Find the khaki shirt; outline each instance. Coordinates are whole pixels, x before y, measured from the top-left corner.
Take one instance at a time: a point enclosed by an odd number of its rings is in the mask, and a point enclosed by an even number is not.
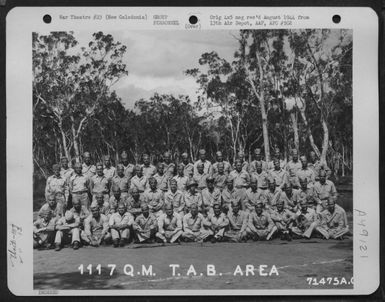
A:
[[[270,170],[269,175],[275,180],[276,186],[282,188],[284,184],[288,182],[288,176],[287,171],[286,171],[282,169],[278,170],[272,169],[274,170]]]
[[[173,231],[182,230],[182,218],[176,213],[172,213],[174,214],[170,217],[166,215],[168,214],[162,214],[158,219],[158,228],[160,233],[162,233],[165,231]]]
[[[149,207],[151,212],[156,212],[163,208],[164,202],[164,192],[158,189],[157,189],[154,191],[150,189],[149,189],[144,192],[143,196],[145,203],[147,203]]]
[[[248,173],[246,171],[242,170],[239,172],[235,170],[234,170],[230,173],[230,177],[232,177],[234,181],[234,188],[247,188],[249,185],[250,181],[250,177]]]
[[[329,197],[333,197],[334,201],[337,197],[337,192],[335,186],[333,182],[329,180],[326,180],[324,184],[322,184],[318,181],[314,184],[313,189],[315,197],[316,198],[318,203],[322,202],[323,201],[327,201]]]
[[[90,178],[96,174],[96,167],[93,165],[89,165],[89,166],[84,163],[82,165],[82,174],[88,177],[89,178]]]
[[[154,228],[157,228],[158,224],[156,217],[152,214],[150,213],[148,217],[147,218],[142,214],[139,215],[135,220],[134,225],[134,229],[138,229],[144,231],[149,231]]]
[[[143,195],[139,195],[139,196],[138,200],[136,200],[131,196],[130,195],[127,199],[127,211],[132,214],[135,215],[137,215],[141,213],[141,204],[144,203],[144,199]]]
[[[294,213],[293,213],[287,209],[283,209],[282,211],[279,211],[275,209],[275,210],[272,211],[270,215],[272,220],[276,223],[279,222],[285,225],[288,225],[291,221],[295,219],[295,217]]]
[[[222,162],[224,165],[224,174],[227,176],[231,172],[232,168],[230,163],[226,161],[222,161]],[[218,173],[218,166],[219,162],[215,162],[212,166],[212,171],[211,169],[212,174]]]
[[[188,177],[192,177],[194,173],[194,165],[192,163],[184,164],[182,163],[184,167],[184,176]]]
[[[274,224],[270,216],[267,212],[263,211],[259,216],[256,212],[251,212],[249,215],[249,227],[253,228],[253,227],[258,230],[259,229],[265,229],[270,230],[273,228]]]
[[[190,208],[192,204],[197,204],[200,209],[202,205],[202,196],[200,192],[195,192],[195,193],[193,196],[188,190],[184,195],[184,199],[187,210],[189,211]]]
[[[68,183],[67,179],[62,176],[57,177],[56,175],[51,175],[53,176],[48,177],[46,184],[45,192],[47,196],[48,195],[58,193],[64,193],[62,194],[68,193]]]
[[[255,209],[255,205],[260,202],[260,197],[266,193],[258,188],[256,191],[254,191],[250,188],[246,190],[246,208],[250,211],[254,211]]]
[[[243,203],[242,197],[238,190],[233,189],[232,191],[229,191],[227,187],[221,192],[222,207],[226,205],[229,209],[231,206],[231,201],[234,200]]]
[[[194,173],[193,179],[197,182],[198,186],[198,189],[202,190],[207,187],[207,183],[206,181],[209,176],[210,175],[206,173],[200,174],[201,173],[196,173],[195,175]]]
[[[153,176],[157,181],[157,186],[160,190],[165,191],[169,190],[168,189],[168,182],[169,180],[168,175],[165,174],[161,175],[158,173],[157,173]]]
[[[258,188],[265,189],[267,188],[267,180],[269,175],[266,171],[262,170],[261,173],[259,173],[256,171],[251,174],[251,178],[256,178],[258,183]]]
[[[306,191],[304,191],[300,188],[297,190],[293,190],[293,194],[295,194],[294,198],[295,198],[296,201],[300,203],[301,201],[306,199],[308,203],[308,205],[313,205],[315,201],[313,188],[307,188]]]
[[[81,192],[88,191],[90,186],[90,179],[86,176],[82,174],[83,175],[74,174],[74,175],[70,177],[69,186],[70,192],[73,193],[77,193]]]
[[[112,166],[108,167],[110,168],[105,167],[104,166],[103,173],[108,180],[111,180],[116,174],[116,168]]]
[[[184,231],[190,231],[195,232],[200,231],[203,227],[203,222],[204,218],[202,214],[200,213],[198,213],[196,217],[192,217],[191,213],[187,213],[183,218],[183,227]]]
[[[267,163],[266,161],[262,160],[259,161],[255,160],[251,162],[249,168],[248,172],[251,174],[252,173],[256,172],[257,170],[256,165],[257,167],[257,162],[260,162],[262,165],[262,169],[263,171],[267,171],[268,170]]]
[[[109,193],[110,187],[110,179],[108,179],[105,175],[99,176],[100,175],[95,175],[91,178],[90,185],[90,186],[92,194],[100,193],[107,194]]]
[[[310,208],[307,208],[306,212],[299,210],[294,214],[294,218],[296,221],[298,226],[301,228],[301,226],[305,226],[306,227],[310,226],[311,223],[319,221],[318,220],[317,215],[314,209]]]
[[[68,211],[72,212],[74,217],[78,217],[80,221],[80,223],[83,223],[84,219],[88,217],[90,214],[90,213],[85,206],[81,206],[81,208],[79,212],[76,211],[75,208],[72,208]]]
[[[174,193],[170,190],[166,192],[164,196],[165,202],[167,204],[172,204],[175,212],[176,211],[179,212],[184,210],[185,205],[184,196],[183,192],[182,192],[178,190]]]
[[[321,223],[326,226],[326,227],[331,229],[340,228],[344,228],[347,226],[345,217],[346,215],[345,211],[340,207],[335,206],[335,209],[333,213],[329,212],[329,210],[327,209],[321,212]]]
[[[226,186],[226,182],[228,175],[226,173],[220,174],[216,172],[213,174],[214,182],[215,187],[221,190],[223,190]]]
[[[295,162],[291,160],[287,163],[286,168],[289,177],[296,177],[297,175],[298,169],[299,171],[302,167],[302,165],[300,161]]]
[[[53,217],[48,221],[46,221],[42,218],[38,218],[33,224],[33,230],[36,231],[39,229],[43,228],[47,228],[47,231],[53,231],[55,230],[55,226],[58,219],[58,217]]]
[[[271,192],[268,188],[268,190],[266,190],[265,195],[267,200],[267,204],[271,207],[275,207],[278,200],[279,200],[282,193],[282,191],[280,188],[276,187],[274,191],[275,192]]]
[[[209,215],[208,213],[208,221],[212,229],[219,228],[224,228],[228,226],[229,225],[229,221],[227,217],[224,213],[220,213],[219,217],[218,215],[217,217],[214,213],[210,213]]]
[[[207,188],[206,188],[201,191],[202,196],[202,202],[203,206],[207,207],[211,207],[215,204],[221,204],[221,193],[219,189],[215,188],[214,188],[212,192]]]
[[[143,175],[148,179],[155,175],[156,171],[156,167],[150,164],[149,166],[145,166],[144,164],[142,165],[143,171]]]
[[[85,234],[90,236],[93,234],[107,233],[109,228],[109,223],[108,219],[104,214],[100,214],[99,218],[98,219],[92,216],[92,214],[91,213],[84,221],[84,230]]]
[[[124,169],[124,173],[126,177],[130,180],[133,176],[135,171],[135,165],[131,164],[129,164],[126,166],[125,167],[123,163]]]
[[[109,220],[109,225],[110,227],[115,226],[123,226],[127,225],[129,228],[134,222],[134,218],[132,214],[128,212],[126,212],[122,215],[121,216],[119,212],[116,212],[112,214]]]
[[[175,175],[176,171],[176,167],[174,163],[170,162],[171,163],[167,164],[164,162],[163,161],[164,173],[166,176],[167,180],[171,179]]]
[[[313,186],[313,184],[315,180],[315,175],[313,170],[309,168],[304,169],[302,168],[297,171],[297,175],[299,179],[306,179],[307,181],[308,186]]]
[[[148,185],[148,178],[145,176],[144,175],[140,178],[136,175],[131,178],[131,189],[136,188],[141,192],[144,192],[146,189]]]
[[[61,169],[60,174],[65,180],[69,179],[73,174],[74,176],[74,170],[71,168],[66,169],[62,168]]]
[[[248,213],[244,211],[240,210],[236,215],[233,211],[229,211],[228,216],[230,229],[233,230],[243,232],[245,231],[248,223]]]
[[[42,213],[48,210],[51,211],[54,217],[62,217],[64,214],[64,210],[62,205],[58,203],[55,208],[51,208],[49,204],[47,203],[45,203],[40,209],[38,213],[38,216],[41,216]]]
[[[121,192],[128,192],[130,187],[130,181],[128,177],[126,176],[121,177],[117,175],[113,177],[111,181],[111,187],[114,188],[115,186],[119,188]]]
[[[211,172],[212,165],[210,161],[206,160],[203,162],[200,160],[199,160],[194,163],[194,174],[198,174],[198,171],[197,166],[202,163],[203,163],[204,167],[203,172],[204,170],[204,174],[210,174]]]
[[[187,189],[186,185],[189,178],[186,176],[180,177],[182,176],[177,175],[172,178],[172,179],[176,180],[177,184],[177,189],[183,192],[187,190]]]

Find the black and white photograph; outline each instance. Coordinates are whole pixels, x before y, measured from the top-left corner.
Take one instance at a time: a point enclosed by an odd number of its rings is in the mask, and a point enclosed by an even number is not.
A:
[[[171,30],[112,30],[37,31],[32,33],[33,175],[33,243],[33,289],[38,290],[79,290],[226,289],[350,289],[354,288],[353,269],[353,108],[353,30],[336,28],[207,30],[193,31]]]

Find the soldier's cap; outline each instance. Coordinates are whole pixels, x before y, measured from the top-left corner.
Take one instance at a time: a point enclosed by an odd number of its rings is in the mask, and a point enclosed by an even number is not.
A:
[[[264,205],[262,201],[260,200],[259,199],[255,205],[255,207],[262,206],[263,208]],[[263,196],[262,194],[261,198]],[[265,199],[264,196],[263,199]]]
[[[87,151],[83,153],[83,157],[90,157],[91,156],[89,152]]]
[[[200,155],[202,155],[206,154],[206,151],[204,149],[200,149],[199,152]]]
[[[188,157],[188,154],[185,152],[180,155],[183,157]]]
[[[107,154],[108,155],[104,155],[104,160],[108,160],[111,159],[111,156]]]
[[[195,179],[191,178],[189,178],[186,184],[187,189],[188,188],[192,186],[197,186],[197,181],[196,183]]]
[[[217,151],[216,154],[218,156],[222,156],[222,152],[221,151]]]
[[[171,156],[170,152],[168,151],[167,150],[164,154],[164,157],[169,156]]]
[[[66,221],[70,221],[73,220],[74,216],[72,212],[70,211],[66,211],[65,215],[65,219]]]
[[[261,149],[260,148],[256,148],[254,151],[255,154],[261,154]]]
[[[177,181],[175,179],[171,179],[170,182],[170,184],[175,183],[173,184],[177,184]]]
[[[238,154],[238,156],[245,156],[245,153],[243,151],[239,151]]]
[[[53,170],[60,170],[60,165],[58,164],[54,164],[52,167]]]
[[[66,156],[62,156],[61,159],[61,161],[65,159],[65,160],[69,161],[68,160]]]
[[[211,176],[210,176],[206,178],[206,182],[209,183],[213,183],[214,182],[214,178]]]
[[[79,162],[77,162],[74,164],[74,168],[78,168],[77,167],[81,168],[82,166],[83,165]]]
[[[114,194],[115,193],[120,193],[121,191],[119,187],[117,186],[113,186],[112,190]]]
[[[301,161],[306,160],[307,160],[306,156],[304,155],[303,154],[300,158]]]
[[[104,198],[104,197],[103,193],[99,192],[97,194],[96,192],[95,198]]]

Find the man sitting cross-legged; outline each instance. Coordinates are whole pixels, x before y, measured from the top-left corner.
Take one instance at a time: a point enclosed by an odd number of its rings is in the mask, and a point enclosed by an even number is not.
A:
[[[44,210],[40,212],[40,217],[34,222],[33,227],[33,248],[49,248],[53,247],[55,235],[55,226],[56,222],[59,217],[55,216],[52,211],[48,210]]]
[[[234,242],[240,242],[247,239],[247,235],[246,231],[248,222],[248,212],[240,210],[240,202],[237,200],[232,200],[231,205],[231,209],[228,214],[229,225],[229,229],[225,231],[224,237],[228,240]]]
[[[56,230],[57,230],[55,238],[55,251],[59,251],[64,243],[70,241],[72,245],[74,250],[78,249],[80,245],[80,228],[79,230],[80,222],[80,216],[76,215],[70,210],[66,211],[65,215],[58,220],[56,226]]]
[[[210,230],[206,230],[204,227],[204,218],[202,214],[198,212],[198,206],[195,202],[190,207],[190,212],[183,217],[183,229],[184,231],[182,235],[185,241],[189,241],[202,242],[214,233]]]
[[[162,214],[158,219],[158,231],[155,236],[165,243],[167,242],[172,243],[178,241],[183,232],[182,227],[182,219],[180,215],[175,212],[171,203],[167,203],[165,207],[165,214]]]
[[[157,220],[154,214],[150,213],[150,211],[149,206],[145,203],[141,204],[141,209],[142,213],[136,217],[135,221],[133,225],[134,235],[137,241],[141,242],[139,243],[151,242],[155,239],[155,235],[157,231]]]
[[[263,204],[258,202],[255,206],[255,212],[249,213],[249,218],[247,232],[250,237],[255,241],[260,240],[270,240],[272,236],[277,230],[277,228],[271,218],[268,212],[263,210]]]
[[[91,206],[91,214],[84,221],[84,231],[81,232],[81,238],[85,243],[90,245],[96,247],[103,243],[107,243],[111,238],[109,231],[108,233],[109,227],[109,223],[108,219],[105,215],[100,213],[99,205],[93,203]]]
[[[133,224],[134,220],[132,214],[126,211],[126,205],[123,203],[119,203],[117,212],[112,214],[109,220],[109,224],[114,248],[119,246],[123,247],[128,241],[130,236],[130,229]]]

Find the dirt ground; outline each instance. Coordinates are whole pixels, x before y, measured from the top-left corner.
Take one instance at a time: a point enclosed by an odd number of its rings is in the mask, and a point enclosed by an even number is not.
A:
[[[162,246],[158,244],[146,245],[130,245],[123,248],[101,247],[96,248],[84,247],[76,251],[66,248],[58,252],[52,250],[34,251],[34,289],[192,289],[273,289],[344,288],[352,288],[351,280],[353,272],[352,238],[348,238],[342,241],[314,239],[306,240],[296,240],[288,242],[277,239],[270,242],[227,243],[183,243],[179,245],[171,245]],[[321,278],[336,277],[341,281],[344,277],[349,284],[334,286],[328,282],[323,285],[309,285],[307,278],[317,278],[318,282]],[[133,268],[133,276],[125,275],[124,270],[125,264],[131,264]],[[207,274],[207,268],[210,264],[215,266],[215,275],[211,276]],[[142,274],[142,264],[147,270],[152,264],[152,275]],[[111,277],[108,264],[117,264]],[[179,264],[174,276],[170,264]],[[93,264],[93,270],[90,276],[87,268],[89,264]],[[84,271],[82,276],[78,268],[82,263]],[[101,263],[100,276],[96,266]],[[248,276],[246,274],[247,264],[254,265],[249,267]],[[126,266],[126,273],[130,273],[130,268]],[[273,265],[277,268],[278,275],[274,270]],[[190,268],[191,263],[196,274]],[[237,272],[237,264],[241,268]]]

